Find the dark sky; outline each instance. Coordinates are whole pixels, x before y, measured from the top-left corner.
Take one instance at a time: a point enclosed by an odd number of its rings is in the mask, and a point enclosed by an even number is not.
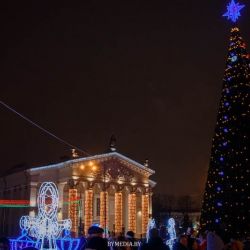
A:
[[[86,150],[92,154],[105,152],[110,136],[114,133],[117,137],[118,151],[140,162],[149,157],[151,167],[157,171],[153,177],[158,183],[156,191],[178,194],[200,194],[203,189],[208,166],[211,143],[222,82],[229,35],[230,23],[221,15],[225,12],[228,1],[217,0],[205,1],[192,0],[136,1],[82,1],[77,4],[73,1],[59,1],[46,1],[9,1],[9,6],[1,6],[1,15],[0,98],[17,110],[64,139]],[[68,147],[51,138],[0,106],[0,138],[1,172],[18,163],[26,163],[32,166],[58,161],[61,156],[70,153]],[[242,11],[240,23],[241,31],[246,41],[250,42],[249,24],[250,5]]]

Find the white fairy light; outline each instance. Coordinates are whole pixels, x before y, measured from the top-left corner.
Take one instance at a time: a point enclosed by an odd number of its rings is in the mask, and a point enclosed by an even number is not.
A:
[[[56,240],[60,237],[63,230],[70,231],[71,227],[71,220],[69,219],[58,221],[57,215],[58,217],[57,209],[58,211],[59,198],[58,191],[56,185],[52,182],[45,182],[40,187],[38,196],[37,200],[38,206],[38,215],[35,217],[25,216],[21,217],[20,221],[20,225],[21,229],[29,230],[29,235],[36,238],[36,248],[40,245],[40,249],[44,249],[55,250],[57,249]],[[47,249],[45,245],[48,245]]]
[[[156,223],[154,218],[153,218],[149,220],[147,228],[146,237],[146,242],[148,242],[150,235],[150,230],[154,228],[156,228]]]
[[[169,236],[169,240],[166,241],[166,244],[169,246],[170,250],[174,249],[173,248],[174,243],[176,239],[175,223],[175,220],[172,218],[171,217],[168,221],[168,228],[167,226]]]

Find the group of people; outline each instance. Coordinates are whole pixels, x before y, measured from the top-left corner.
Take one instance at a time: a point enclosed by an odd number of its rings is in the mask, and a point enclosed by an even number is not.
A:
[[[103,229],[96,227],[91,227],[88,232],[88,236],[84,245],[81,250],[137,250],[250,250],[250,236],[243,240],[232,238],[229,242],[225,243],[215,232],[201,232],[197,235],[189,232],[181,235],[176,239],[173,245],[167,245],[167,239],[160,237],[159,230],[156,228],[152,228],[149,232],[149,239],[135,239],[133,231],[128,231],[125,235],[121,234],[117,237],[113,236],[114,237],[110,236],[106,238],[103,238]]]
[[[250,250],[250,237],[248,237],[244,240],[234,239],[232,238],[229,242],[225,244],[219,236],[214,232],[208,232],[200,233],[197,235],[188,233],[180,235],[175,241],[173,245],[169,246],[167,243],[167,239],[160,238],[159,230],[155,228],[150,229],[149,233],[149,237],[146,239],[136,239],[133,231],[129,231],[125,234],[122,233],[118,236],[107,234],[106,235],[103,229],[97,226],[91,226],[88,230],[88,237],[81,237],[81,243],[78,250]],[[5,236],[0,239],[0,250],[6,250],[10,249],[9,240]],[[24,250],[36,250],[36,248],[29,247]]]

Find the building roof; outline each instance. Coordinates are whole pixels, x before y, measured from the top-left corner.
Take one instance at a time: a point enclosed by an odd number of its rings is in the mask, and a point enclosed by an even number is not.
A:
[[[28,169],[28,171],[33,172],[48,169],[55,169],[55,168],[59,169],[65,167],[65,165],[69,165],[74,163],[78,163],[83,161],[100,160],[104,158],[117,158],[129,163],[137,167],[142,170],[146,171],[150,175],[154,174],[156,172],[155,171],[149,168],[144,166],[144,165],[137,162],[117,152],[110,152],[108,153],[95,155],[93,156],[84,157],[70,160],[54,164],[52,164],[44,166],[36,167]]]

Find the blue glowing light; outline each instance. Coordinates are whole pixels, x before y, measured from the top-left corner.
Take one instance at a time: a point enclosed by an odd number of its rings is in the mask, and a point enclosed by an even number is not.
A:
[[[225,142],[224,141],[223,146],[227,146],[227,142]]]
[[[233,55],[235,56],[231,57],[231,61],[234,62],[237,60],[237,56]]]
[[[224,161],[224,158],[222,157],[220,157],[220,161]]]
[[[220,172],[219,173],[220,176],[224,176],[224,172],[222,171]],[[220,189],[221,191],[221,188],[219,186],[217,189],[217,191],[219,187]]]
[[[226,101],[225,106],[229,106],[229,102],[227,102]]]
[[[217,206],[221,207],[222,205],[222,203],[221,202],[217,202]]]
[[[217,187],[217,191],[221,191],[221,187]]]
[[[230,20],[235,23],[240,16],[241,16],[240,11],[246,6],[244,5],[240,5],[239,3],[235,3],[235,2],[236,1],[232,0],[231,1],[227,6],[227,12],[222,16],[227,17],[228,20]]]
[[[219,219],[215,219],[215,222],[218,223],[219,223]]]
[[[227,133],[228,131],[228,129],[226,128],[224,128],[224,132]]]
[[[224,116],[224,119],[227,120],[228,118],[228,116]]]
[[[175,220],[172,218],[171,217],[168,221],[167,229],[168,231],[169,236],[169,240],[166,241],[166,245],[168,245],[170,250],[173,250],[173,246],[175,242],[177,237],[176,238],[175,224]]]

